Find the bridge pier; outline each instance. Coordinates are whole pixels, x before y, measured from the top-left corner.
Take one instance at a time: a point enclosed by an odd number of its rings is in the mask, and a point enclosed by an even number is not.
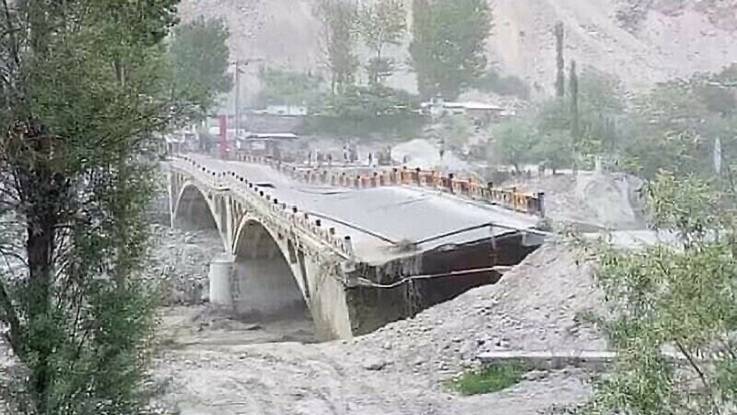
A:
[[[211,261],[208,275],[209,285],[209,298],[211,304],[224,307],[233,307],[233,279],[235,264],[235,258],[231,255],[224,254],[216,257]]]

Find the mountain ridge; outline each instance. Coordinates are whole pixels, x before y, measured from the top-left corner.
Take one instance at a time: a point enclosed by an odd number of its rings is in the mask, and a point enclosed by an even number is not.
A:
[[[591,67],[618,76],[629,90],[639,90],[669,79],[687,77],[696,72],[715,72],[737,60],[737,0],[490,0],[494,26],[487,47],[490,63],[503,73],[520,77],[532,87],[533,96],[552,96],[555,76],[555,41],[551,30],[556,21],[562,21],[566,29],[566,63],[575,59],[581,67]],[[248,68],[242,93],[253,98],[259,88],[257,70],[264,65],[304,72],[325,72],[319,39],[320,25],[312,12],[315,0],[184,0],[180,8],[181,20],[186,21],[198,16],[224,19],[231,31],[230,45],[232,58],[261,60]],[[409,34],[404,45],[389,52],[400,63],[400,71],[388,81],[390,85],[411,91],[416,91],[415,78],[408,63],[409,58],[406,46],[410,40]],[[629,15],[623,12],[636,13],[630,18],[638,20],[636,30],[626,25]]]

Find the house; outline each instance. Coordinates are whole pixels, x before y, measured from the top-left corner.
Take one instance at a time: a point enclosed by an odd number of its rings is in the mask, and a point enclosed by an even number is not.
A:
[[[448,114],[455,115],[463,115],[467,117],[477,125],[487,125],[499,122],[504,119],[514,116],[515,112],[504,107],[495,104],[479,102],[447,102],[440,98],[434,98],[428,102],[422,103],[421,108],[423,113],[429,115],[434,119],[437,119]]]

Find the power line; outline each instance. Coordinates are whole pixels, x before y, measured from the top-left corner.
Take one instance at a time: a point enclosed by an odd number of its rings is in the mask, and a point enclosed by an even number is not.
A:
[[[523,228],[499,224],[494,222],[489,222],[483,224],[461,229],[427,238],[416,242],[416,245],[420,245],[437,240],[443,239],[448,237],[489,227],[492,228],[494,227],[513,231],[524,232],[545,236],[556,236],[556,234],[532,228]]]
[[[373,288],[388,289],[396,288],[410,281],[452,277],[490,272],[496,272],[503,273],[508,271],[513,267],[509,266],[494,266],[492,267],[479,268],[443,273],[419,275],[405,277],[391,284],[379,284],[364,278],[360,278],[357,280],[363,284],[361,285]]]
[[[398,245],[398,242],[395,241],[377,233],[361,227],[357,225],[349,223],[333,217],[326,215],[318,213],[312,212],[304,212],[308,215],[331,221],[358,231],[388,243],[392,245]]]

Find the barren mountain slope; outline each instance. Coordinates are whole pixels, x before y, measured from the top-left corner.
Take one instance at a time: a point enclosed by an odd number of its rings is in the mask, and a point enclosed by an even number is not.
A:
[[[615,17],[625,0],[491,0],[494,12],[494,32],[489,41],[489,54],[493,63],[505,72],[517,75],[529,81],[539,93],[549,93],[552,89],[555,67],[554,39],[551,30],[556,21],[563,21],[567,30],[566,52],[568,60],[575,59],[582,65],[617,74],[631,88],[643,88],[655,82],[700,71],[713,71],[737,60],[737,7],[736,0],[682,0],[675,8],[667,5],[665,0],[645,2],[647,11],[639,25],[642,29],[633,33],[622,28]],[[180,13],[185,21],[199,15],[225,18],[233,34],[231,45],[234,58],[260,58],[269,65],[305,71],[321,71],[320,24],[311,13],[315,0],[183,0]],[[392,85],[414,90],[414,78],[407,69],[392,79]],[[258,86],[254,81],[259,63],[251,65],[246,88],[252,93]],[[406,48],[398,48],[394,53],[401,64],[407,63]]]
[[[496,58],[501,68],[510,73],[521,74],[544,91],[550,91],[554,74],[555,42],[551,34],[552,26],[558,20],[564,23],[567,32],[566,47],[567,60],[576,59],[580,65],[593,67],[619,76],[631,88],[643,88],[656,82],[675,77],[683,77],[699,71],[715,71],[732,62],[737,61],[737,50],[732,46],[737,39],[737,32],[718,27],[729,27],[721,20],[719,26],[712,22],[714,15],[699,5],[699,1],[690,2],[677,12],[653,6],[637,33],[631,33],[621,27],[615,18],[618,2],[613,0],[495,0],[495,29],[490,41],[490,55]],[[737,13],[737,1],[728,8],[732,14]]]

